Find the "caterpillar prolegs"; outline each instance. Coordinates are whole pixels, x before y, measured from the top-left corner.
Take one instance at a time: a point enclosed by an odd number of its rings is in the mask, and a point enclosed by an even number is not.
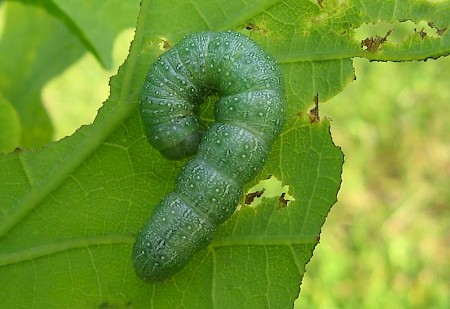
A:
[[[140,109],[149,143],[169,159],[178,159],[193,155],[192,159],[184,166],[177,180],[174,191],[168,194],[155,208],[153,214],[137,236],[132,255],[136,272],[140,278],[146,281],[159,281],[167,278],[184,267],[194,254],[209,244],[217,227],[233,214],[243,193],[243,186],[254,178],[264,164],[268,151],[282,129],[285,115],[285,105],[283,77],[276,61],[245,35],[235,32],[207,32],[197,33],[186,37],[167,52],[163,53],[149,69],[142,91]],[[211,94],[218,97],[215,106],[215,121],[204,131],[194,111],[197,104],[202,104]]]

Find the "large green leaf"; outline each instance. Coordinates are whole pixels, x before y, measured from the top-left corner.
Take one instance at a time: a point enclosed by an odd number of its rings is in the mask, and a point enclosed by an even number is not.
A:
[[[53,140],[53,127],[48,115],[41,102],[41,92],[44,85],[71,65],[89,49],[104,66],[111,67],[112,47],[115,38],[124,28],[134,26],[138,5],[137,0],[123,2],[119,0],[103,1],[59,1],[41,0],[37,1],[23,0],[22,2],[35,5],[27,5],[9,2],[5,4],[5,28],[0,43],[0,90],[14,107],[20,118],[22,127],[21,138],[15,146],[27,148],[37,148]]]
[[[13,0],[15,1],[35,5],[41,7],[64,23],[68,29],[73,35],[70,39],[77,38],[82,44],[88,50],[93,54],[104,67],[111,68],[112,64],[111,51],[116,35],[125,28],[134,26],[135,19],[138,9],[139,0],[110,0],[106,1],[100,0]]]
[[[138,8],[139,0],[110,0],[106,1],[100,0],[47,0],[46,7],[66,23],[73,34],[77,36],[88,50],[92,52],[104,67],[111,68],[112,64],[112,57],[111,52],[115,38],[119,32],[126,28],[135,26],[135,18],[138,12]]]
[[[376,2],[372,1],[324,2],[322,7],[313,1],[200,1],[147,1],[143,0],[135,37],[127,60],[111,82],[111,94],[92,125],[83,127],[73,135],[36,151],[20,151],[0,157],[0,286],[0,298],[4,307],[33,307],[57,308],[62,307],[247,308],[289,308],[297,296],[305,265],[310,258],[328,212],[335,201],[340,182],[342,153],[331,141],[328,120],[311,123],[307,112],[313,107],[316,94],[321,102],[338,93],[355,78],[350,57],[359,56],[381,60],[424,59],[450,53],[449,32],[444,30],[441,35],[422,37],[415,33],[408,37],[409,44],[393,46],[383,43],[377,51],[366,51],[354,37],[354,28],[366,22],[402,20],[410,18],[415,22],[425,19],[432,22],[437,29],[448,27],[448,3],[433,4],[413,1],[402,7],[391,1]],[[286,80],[288,107],[288,119],[284,132],[271,151],[269,160],[261,173],[248,187],[272,175],[289,187],[289,193],[294,199],[285,206],[275,198],[266,198],[256,207],[242,206],[220,229],[209,247],[196,255],[186,268],[167,281],[157,284],[142,283],[135,275],[129,258],[135,234],[162,196],[171,190],[183,162],[168,162],[146,143],[137,109],[139,93],[147,69],[168,43],[171,47],[188,33],[209,30],[235,29],[246,33],[279,60]]]
[[[5,22],[4,31],[0,41],[0,90],[4,96],[14,107],[19,117],[22,128],[20,142],[16,145],[27,148],[40,146],[52,140],[53,128],[47,113],[43,107],[40,96],[42,88],[49,80],[60,73],[84,53],[84,48],[59,20],[53,17],[41,8],[14,3],[8,3],[5,15]]]

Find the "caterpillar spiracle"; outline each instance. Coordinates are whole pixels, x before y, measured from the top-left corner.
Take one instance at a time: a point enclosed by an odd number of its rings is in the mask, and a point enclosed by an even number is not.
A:
[[[160,281],[169,277],[184,267],[193,255],[209,244],[217,227],[233,214],[243,194],[243,186],[254,178],[264,164],[269,150],[282,129],[285,116],[285,101],[283,77],[277,62],[248,37],[235,31],[222,32],[202,32],[188,36],[158,58],[149,69],[142,91],[140,109],[149,143],[169,159],[178,159],[194,155],[181,170],[174,188],[155,208],[153,214],[138,234],[133,248],[132,257],[137,275],[145,281]],[[211,95],[218,96],[215,106],[215,121],[205,131],[195,112],[195,106],[202,103]]]

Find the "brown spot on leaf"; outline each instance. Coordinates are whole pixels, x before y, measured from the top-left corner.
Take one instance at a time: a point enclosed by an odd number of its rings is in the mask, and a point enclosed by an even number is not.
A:
[[[323,4],[322,6],[323,0],[317,0],[318,5],[323,9]]]
[[[171,48],[172,47],[170,43],[169,44],[169,40],[166,37],[160,36],[160,40],[161,40],[159,44],[159,48],[164,51],[165,51]]]
[[[285,193],[283,192],[279,198],[279,205],[278,209],[284,208],[288,206],[287,205],[290,200],[285,199]]]
[[[448,29],[446,27],[442,28],[438,29],[440,28],[435,27],[433,22],[430,21],[426,24],[431,28],[435,28],[436,30],[437,35],[439,36],[443,36],[444,32]]]
[[[266,35],[268,34],[268,30],[265,24],[265,23],[256,24],[254,23],[250,23],[245,26],[245,29],[249,31],[253,31],[261,35]]]
[[[250,31],[254,30],[255,26],[252,24],[250,24],[246,26],[246,29]]]
[[[381,44],[382,44],[387,41],[387,37],[391,34],[392,30],[389,30],[385,36],[383,37],[377,35],[374,37],[367,38],[361,41],[361,47],[366,49],[367,50],[372,52],[377,51],[380,49]]]
[[[247,194],[245,198],[245,203],[246,205],[250,205],[254,200],[255,198],[259,198],[264,193],[265,189],[262,190],[250,193]]]
[[[424,28],[423,28],[419,31],[418,32],[415,28],[414,31],[419,35],[422,40],[424,38],[428,35],[426,34],[428,33],[424,32]]]
[[[309,114],[309,118],[311,123],[320,122],[319,107],[319,98],[317,93],[316,96],[314,98],[315,107],[314,108],[310,110]]]
[[[442,29],[437,29],[437,35],[441,37],[442,37],[444,33],[447,29],[448,28],[440,28]]]

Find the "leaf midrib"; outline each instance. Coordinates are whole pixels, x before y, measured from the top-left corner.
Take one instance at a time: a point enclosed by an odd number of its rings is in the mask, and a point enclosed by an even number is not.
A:
[[[110,234],[105,235],[86,237],[80,237],[71,239],[67,239],[43,245],[25,248],[12,252],[0,254],[0,266],[9,265],[33,260],[47,256],[58,254],[69,250],[80,249],[97,246],[114,245],[122,244],[131,246],[135,240],[135,234]],[[317,241],[317,235],[305,236],[294,235],[276,236],[270,236],[246,235],[230,237],[225,237],[213,242],[208,246],[208,250],[210,251],[220,247],[249,246],[262,246],[266,247],[275,246],[291,246],[303,244],[315,244]]]

